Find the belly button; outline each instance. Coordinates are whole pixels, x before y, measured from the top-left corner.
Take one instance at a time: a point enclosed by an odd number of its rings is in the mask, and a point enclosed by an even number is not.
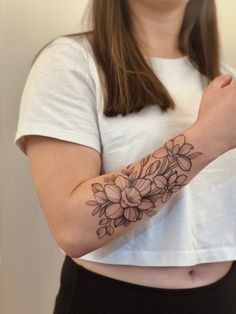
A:
[[[194,270],[190,270],[189,272],[190,273],[188,274],[193,276],[195,274]]]

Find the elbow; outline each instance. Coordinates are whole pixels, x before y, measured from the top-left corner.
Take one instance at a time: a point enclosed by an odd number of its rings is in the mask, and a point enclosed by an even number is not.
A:
[[[56,240],[59,246],[64,252],[64,253],[70,257],[74,258],[78,258],[84,255],[83,251],[81,247],[82,243],[77,243],[77,246],[74,242],[76,241],[72,241],[71,237],[70,237],[67,232],[66,234],[60,234],[57,238]]]
[[[65,253],[67,255],[72,258],[79,258],[87,254],[93,250],[93,249],[90,248],[90,244],[89,246],[86,240],[85,242],[86,237],[84,236],[78,236],[78,234],[75,235],[77,236],[71,236],[69,232],[64,232],[63,234],[61,233],[57,238],[57,242],[60,247]]]

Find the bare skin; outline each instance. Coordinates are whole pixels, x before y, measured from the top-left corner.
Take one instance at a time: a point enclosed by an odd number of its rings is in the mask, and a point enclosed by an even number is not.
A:
[[[160,267],[156,266],[152,267],[124,265],[116,265],[92,262],[84,260],[80,258],[72,258],[77,264],[81,265],[90,270],[104,275],[113,278],[124,281],[146,286],[171,289],[192,288],[210,284],[225,276],[229,271],[232,265],[233,261],[208,263],[200,264],[192,266],[170,267]]]
[[[177,40],[178,33],[181,25],[185,8],[188,1],[184,0],[129,0],[128,2],[134,14],[133,22],[137,35],[137,40],[140,44],[140,48],[144,55],[153,57],[172,58],[177,58],[183,55],[178,49]],[[200,264],[191,266],[173,267],[151,267],[127,265],[116,265],[99,263],[87,261],[80,258],[72,258],[75,262],[90,270],[116,279],[152,287],[169,288],[191,288],[211,284],[226,275],[232,266],[233,261],[228,261]]]

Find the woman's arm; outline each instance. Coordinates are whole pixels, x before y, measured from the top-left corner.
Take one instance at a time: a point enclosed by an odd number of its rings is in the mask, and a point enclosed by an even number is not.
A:
[[[166,204],[208,164],[227,151],[236,147],[236,139],[235,120],[236,108],[235,103],[236,87],[235,83],[231,84],[231,76],[223,76],[215,79],[204,93],[196,122],[188,128],[165,143],[161,147],[139,160],[117,171],[100,175],[101,159],[99,152],[92,148],[69,142],[38,136],[28,139],[26,148],[38,196],[51,232],[61,248],[71,257],[80,257],[114,240],[131,229],[155,215]]]
[[[176,194],[187,184],[205,167],[216,158],[217,150],[212,146],[213,141],[206,137],[197,126],[192,126],[167,142],[162,147],[156,150],[142,159],[123,168],[118,171],[95,177],[86,181],[75,188],[72,193],[68,208],[67,217],[67,224],[64,229],[65,235],[69,235],[68,242],[64,244],[66,252],[73,257],[78,257],[88,253],[108,243],[153,216]]]
[[[61,144],[64,142],[51,139],[50,145],[42,145],[42,139],[27,140],[27,153],[31,166],[33,176],[40,200],[43,209],[51,232],[61,248],[71,257],[79,257],[107,244],[136,226],[157,214],[160,209],[207,165],[221,154],[220,148],[214,146],[215,141],[203,134],[203,129],[194,124],[193,125],[144,158],[117,171],[98,176],[100,164],[98,157],[99,153],[93,149],[82,147],[88,153],[80,160],[73,162],[72,154],[76,155],[70,148],[75,147],[79,153],[80,145],[71,143]],[[65,183],[72,178],[77,179],[78,184],[72,189],[72,185],[68,183],[68,190],[65,189]],[[60,165],[59,157],[64,161]],[[77,174],[76,167],[81,169]],[[47,164],[42,161],[44,157]]]

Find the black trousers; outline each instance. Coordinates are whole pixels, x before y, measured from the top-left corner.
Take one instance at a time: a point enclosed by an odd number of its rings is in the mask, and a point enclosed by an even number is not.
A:
[[[170,289],[150,287],[118,280],[89,270],[75,263],[69,256],[65,256],[60,279],[60,287],[55,300],[55,305],[53,314],[149,314],[236,314],[236,261],[234,261],[231,268],[224,277],[208,285],[198,287],[181,289]]]

